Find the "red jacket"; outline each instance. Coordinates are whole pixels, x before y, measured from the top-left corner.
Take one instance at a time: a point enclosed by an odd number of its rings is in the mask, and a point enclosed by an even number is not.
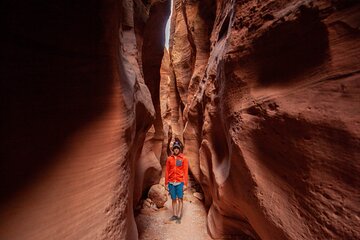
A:
[[[165,183],[167,186],[168,182],[184,182],[185,186],[187,186],[188,182],[188,161],[186,157],[181,153],[177,156],[173,155],[169,156],[166,161]]]

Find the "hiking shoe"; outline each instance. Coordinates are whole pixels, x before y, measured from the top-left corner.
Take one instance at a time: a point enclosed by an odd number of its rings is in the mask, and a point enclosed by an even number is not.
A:
[[[173,216],[169,219],[170,221],[174,221],[178,219],[177,216],[173,215],[175,216]]]
[[[181,222],[181,218],[178,217],[176,220],[176,224],[180,224]]]

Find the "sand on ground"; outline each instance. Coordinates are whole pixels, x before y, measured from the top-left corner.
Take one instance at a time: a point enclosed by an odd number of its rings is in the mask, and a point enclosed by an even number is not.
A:
[[[141,209],[140,213],[136,217],[136,221],[138,228],[139,236],[139,240],[208,240],[213,239],[207,234],[206,219],[206,211],[202,201],[199,200],[192,194],[196,191],[192,188],[190,188],[185,192],[184,199],[183,215],[181,220],[181,224],[176,224],[175,221],[170,221],[169,219],[172,215],[171,199],[168,195],[168,199],[163,208],[157,210],[157,211],[152,208]]]

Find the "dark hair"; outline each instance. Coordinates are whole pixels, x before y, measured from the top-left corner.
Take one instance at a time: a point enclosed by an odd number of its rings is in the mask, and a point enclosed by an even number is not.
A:
[[[175,140],[173,145],[176,143],[180,146],[180,150],[183,150],[184,148],[184,146],[178,137],[175,137]]]

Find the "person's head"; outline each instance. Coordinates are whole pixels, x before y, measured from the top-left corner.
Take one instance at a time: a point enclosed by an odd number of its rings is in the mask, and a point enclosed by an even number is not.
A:
[[[181,146],[178,142],[174,142],[173,146],[172,147],[173,152],[176,156],[177,155],[179,154],[181,150]]]

